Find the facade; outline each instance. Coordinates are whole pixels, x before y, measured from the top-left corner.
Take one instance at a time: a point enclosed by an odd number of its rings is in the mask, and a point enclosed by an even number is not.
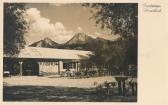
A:
[[[67,71],[71,72],[72,74],[79,71],[80,69],[81,61],[84,60],[88,59],[92,52],[88,51],[76,50],[58,49],[47,48],[31,47],[27,47],[24,49],[22,49],[18,56],[10,56],[4,55],[4,71],[10,71],[11,74],[16,75],[24,75],[22,76],[31,75],[51,75],[60,74]]]

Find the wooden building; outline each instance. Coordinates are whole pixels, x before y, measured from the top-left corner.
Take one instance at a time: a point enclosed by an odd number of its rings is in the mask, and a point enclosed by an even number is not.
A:
[[[11,75],[21,75],[25,76],[30,75],[52,75],[59,74],[68,70],[68,71],[72,72],[76,72],[80,70],[80,64],[81,60],[83,60],[88,59],[92,52],[88,51],[77,50],[59,49],[48,48],[32,47],[26,47],[26,48],[21,50],[19,54],[16,56],[12,56],[4,55],[3,65],[4,71],[10,71]]]

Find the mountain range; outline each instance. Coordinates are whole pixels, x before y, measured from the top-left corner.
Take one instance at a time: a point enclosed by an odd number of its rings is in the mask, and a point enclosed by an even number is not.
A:
[[[64,44],[60,44],[54,41],[47,37],[39,41],[35,42],[28,46],[35,47],[39,47],[52,48],[65,49],[69,49],[84,50],[92,50],[95,46],[103,44],[107,44],[111,42],[110,40],[107,40],[103,38],[97,37],[98,38],[93,38],[88,35],[84,33],[78,33],[76,34],[69,40],[65,43]]]
[[[47,37],[45,38],[44,39],[33,43],[34,44],[32,44],[28,46],[35,47],[39,47],[52,48],[57,48],[61,46],[61,44],[59,44]]]

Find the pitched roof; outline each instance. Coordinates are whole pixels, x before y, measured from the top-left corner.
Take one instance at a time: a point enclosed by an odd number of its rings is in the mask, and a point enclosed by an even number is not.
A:
[[[79,60],[80,59],[85,59],[90,57],[88,56],[92,54],[92,52],[90,51],[74,50],[62,49],[60,49],[47,48],[33,47],[27,47],[23,49],[22,49],[17,57],[18,58],[40,58],[55,59],[75,59]]]

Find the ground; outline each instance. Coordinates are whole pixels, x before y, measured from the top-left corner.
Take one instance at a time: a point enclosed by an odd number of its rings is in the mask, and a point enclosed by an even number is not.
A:
[[[98,101],[105,102],[127,102],[127,101],[131,102],[135,102],[137,101],[136,96],[128,96],[130,95],[125,96],[117,95],[117,88],[111,89],[111,93],[110,94],[106,94],[106,90],[101,91],[103,92],[97,91],[97,89],[95,83],[97,84],[101,84],[105,81],[115,81],[115,79],[111,76],[100,77],[88,78],[78,79],[62,78],[44,77],[28,76],[26,77],[12,77],[4,78],[4,82],[3,97],[4,101],[34,101],[63,102],[65,101],[68,102],[76,101],[81,102],[100,102]]]
[[[16,76],[14,77],[4,78],[4,80],[3,81],[5,86],[26,86],[24,85],[29,86],[52,86],[67,87],[71,87],[86,88],[90,88],[95,87],[94,83],[100,84],[106,81],[112,82],[110,81],[115,81],[114,77],[110,76],[98,77],[89,78],[75,79],[71,79],[68,77],[64,77],[58,78],[53,76],[47,77],[31,76],[24,76],[18,77],[20,76]]]

